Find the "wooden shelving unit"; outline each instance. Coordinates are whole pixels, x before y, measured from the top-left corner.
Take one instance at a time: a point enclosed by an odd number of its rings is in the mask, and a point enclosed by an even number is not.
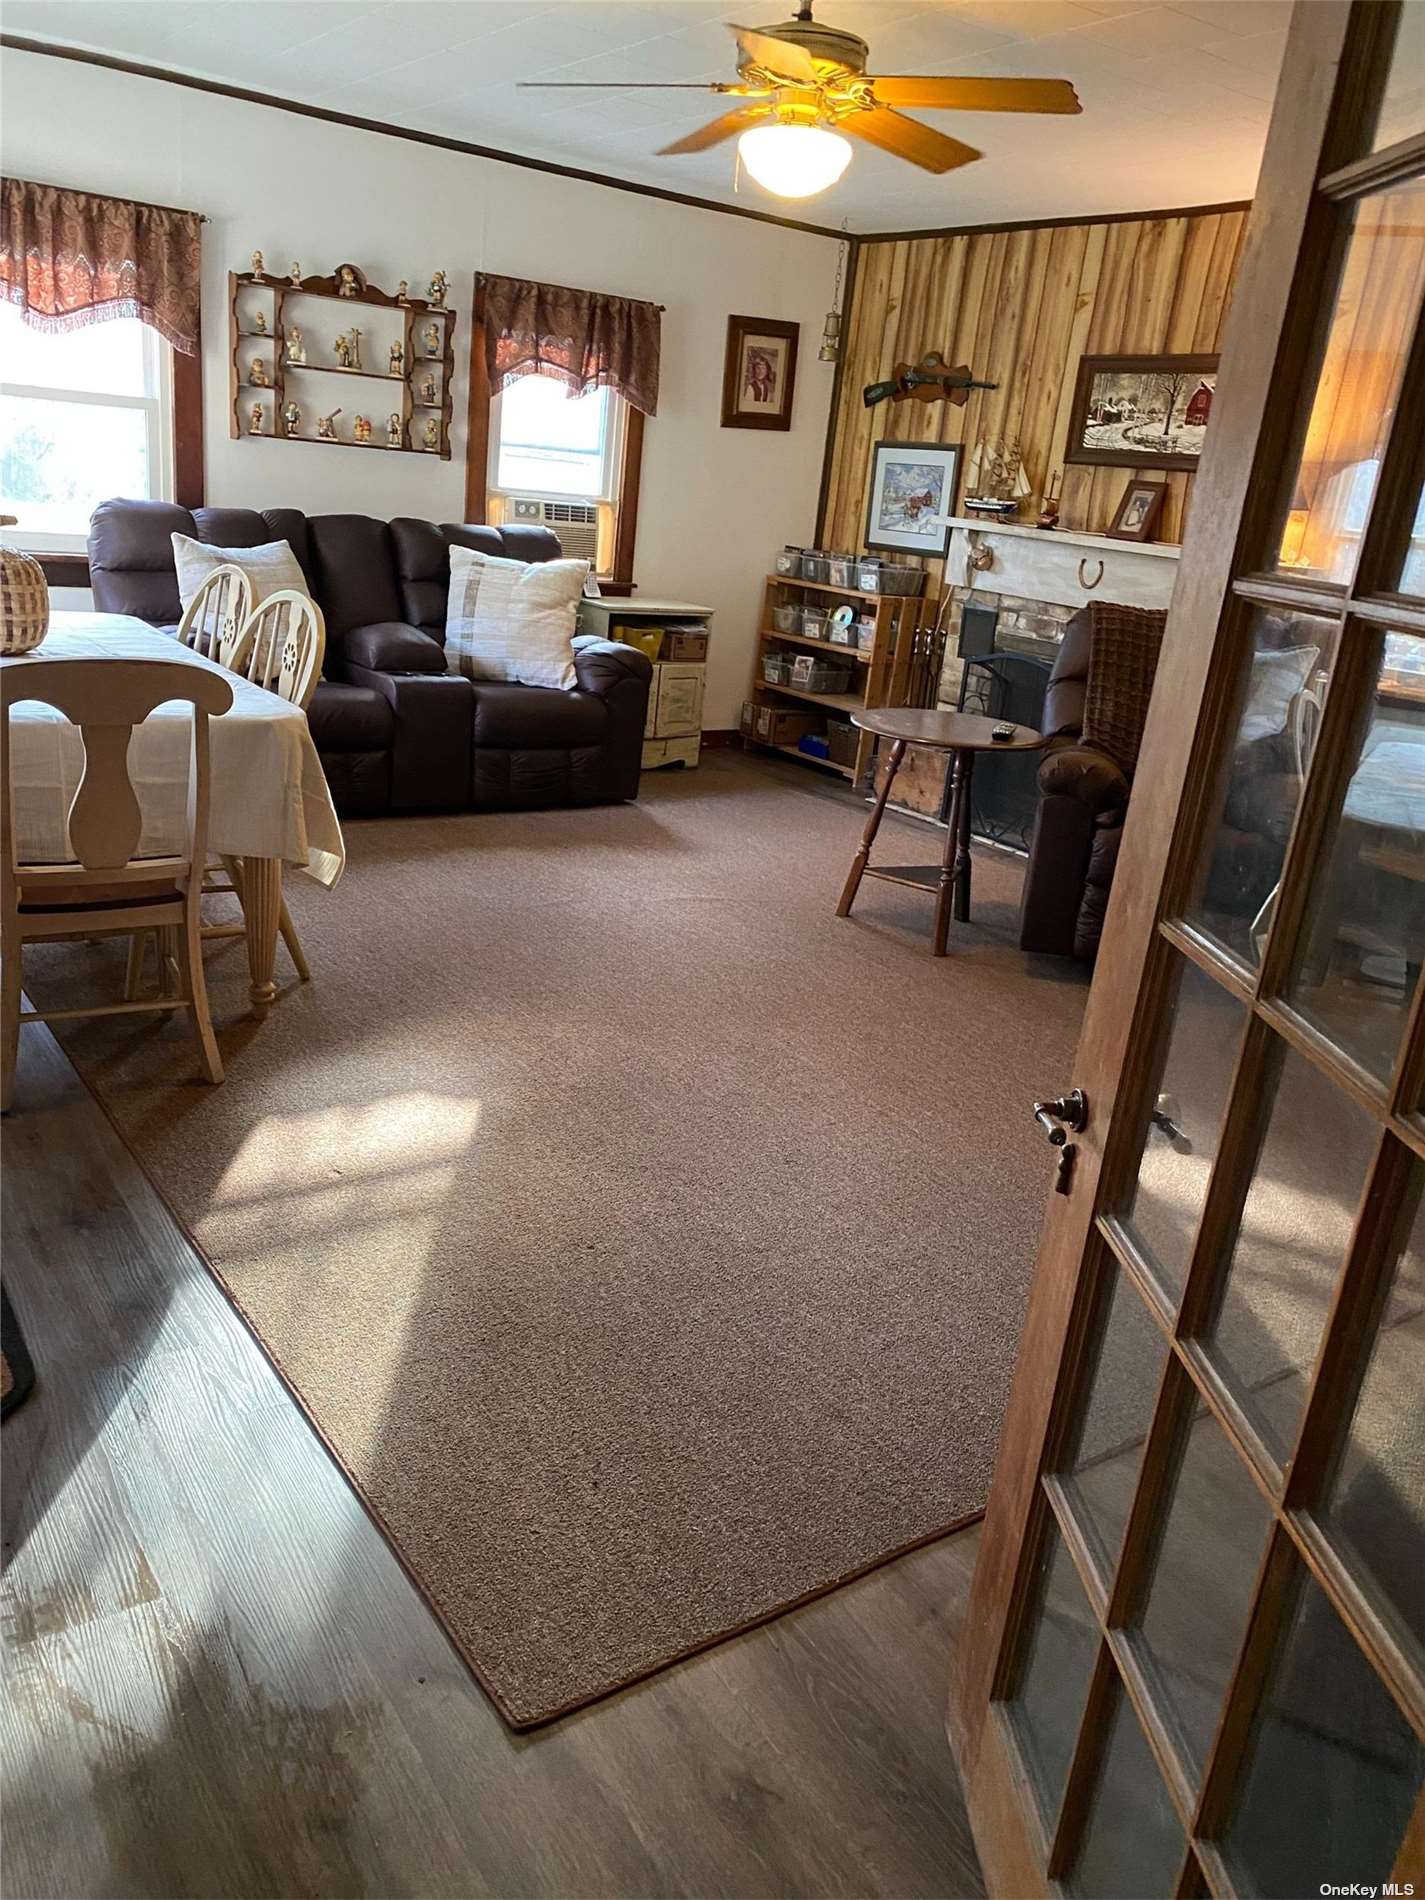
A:
[[[422,454],[449,460],[453,400],[455,312],[421,298],[392,296],[369,284],[358,268],[344,265],[329,276],[287,277],[264,273],[229,273],[230,349],[230,434],[236,439],[271,440]],[[354,407],[335,425],[340,433],[326,438],[315,433],[318,404],[304,393],[305,380],[315,375],[392,385],[392,398],[382,414],[371,416],[372,436],[367,442],[353,439]],[[287,339],[293,324],[301,329],[304,351],[330,352],[336,331],[345,331],[372,309],[396,313],[378,336],[363,330],[363,347],[385,358],[394,342],[402,344],[404,371],[399,374],[320,361],[291,362]],[[417,413],[438,419],[438,440],[435,448],[412,436]],[[288,436],[281,412],[290,399],[303,409],[301,434]],[[251,406],[261,398],[266,426],[255,436],[248,427]],[[417,396],[426,376],[436,376],[439,401],[428,403]],[[251,380],[252,357],[260,354],[269,377],[264,383]],[[430,354],[424,334],[433,322],[440,330],[438,353]],[[399,445],[387,441],[389,417],[400,417]],[[259,309],[270,323],[265,331],[250,327]]]
[[[752,692],[758,704],[797,702],[814,705],[843,717],[864,708],[904,703],[908,695],[915,629],[919,618],[930,610],[925,596],[886,595],[772,575],[766,578]],[[858,619],[870,612],[875,619],[875,635],[870,649],[850,648],[798,632],[786,634],[775,629],[774,610],[789,605],[803,605],[813,598],[832,607],[844,602],[857,608]],[[762,678],[763,654],[781,648],[818,651],[836,663],[851,663],[857,691],[820,693],[789,685],[772,685]],[[851,766],[807,754],[793,745],[767,745],[753,739],[764,750],[778,752],[859,782],[868,769],[874,742],[869,734],[859,733],[855,763]]]

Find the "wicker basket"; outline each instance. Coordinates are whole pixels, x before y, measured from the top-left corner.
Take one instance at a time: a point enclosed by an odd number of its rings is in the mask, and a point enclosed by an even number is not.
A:
[[[49,601],[48,588],[40,563],[29,555],[15,548],[0,546],[0,656],[13,656],[33,651],[44,639],[49,629]]]

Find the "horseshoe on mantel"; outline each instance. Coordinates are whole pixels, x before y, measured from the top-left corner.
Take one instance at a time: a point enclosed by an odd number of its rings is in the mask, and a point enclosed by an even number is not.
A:
[[[1104,562],[1101,558],[1096,561],[1097,572],[1091,581],[1087,576],[1085,571],[1088,564],[1087,557],[1081,557],[1078,564],[1078,577],[1080,585],[1087,591],[1097,587],[1102,580],[1105,570]]]

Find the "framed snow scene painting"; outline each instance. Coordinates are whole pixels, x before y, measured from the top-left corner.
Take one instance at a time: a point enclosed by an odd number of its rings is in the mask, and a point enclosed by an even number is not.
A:
[[[953,513],[961,449],[959,444],[879,442],[874,445],[865,542],[866,549],[908,553],[942,560],[947,554],[951,529],[943,518]]]
[[[1081,358],[1065,453],[1066,462],[1191,471],[1198,465],[1215,394],[1218,360],[1217,355],[1161,356],[1088,356]]]

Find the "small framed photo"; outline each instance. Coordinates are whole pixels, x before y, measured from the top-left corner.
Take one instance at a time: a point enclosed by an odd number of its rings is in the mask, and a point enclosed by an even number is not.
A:
[[[1198,466],[1215,395],[1218,366],[1217,355],[1156,356],[1085,356],[1080,360],[1064,458],[1069,463],[1194,471]]]
[[[1135,480],[1129,482],[1112,523],[1107,530],[1108,536],[1145,543],[1152,538],[1165,501],[1166,489],[1164,483],[1147,480]]]
[[[723,427],[787,431],[791,428],[799,323],[734,315],[729,317],[724,373],[721,423]]]
[[[960,444],[879,442],[874,445],[868,511],[864,542],[866,549],[906,553],[943,560],[948,553],[951,527],[937,518],[953,514],[961,453]]]

